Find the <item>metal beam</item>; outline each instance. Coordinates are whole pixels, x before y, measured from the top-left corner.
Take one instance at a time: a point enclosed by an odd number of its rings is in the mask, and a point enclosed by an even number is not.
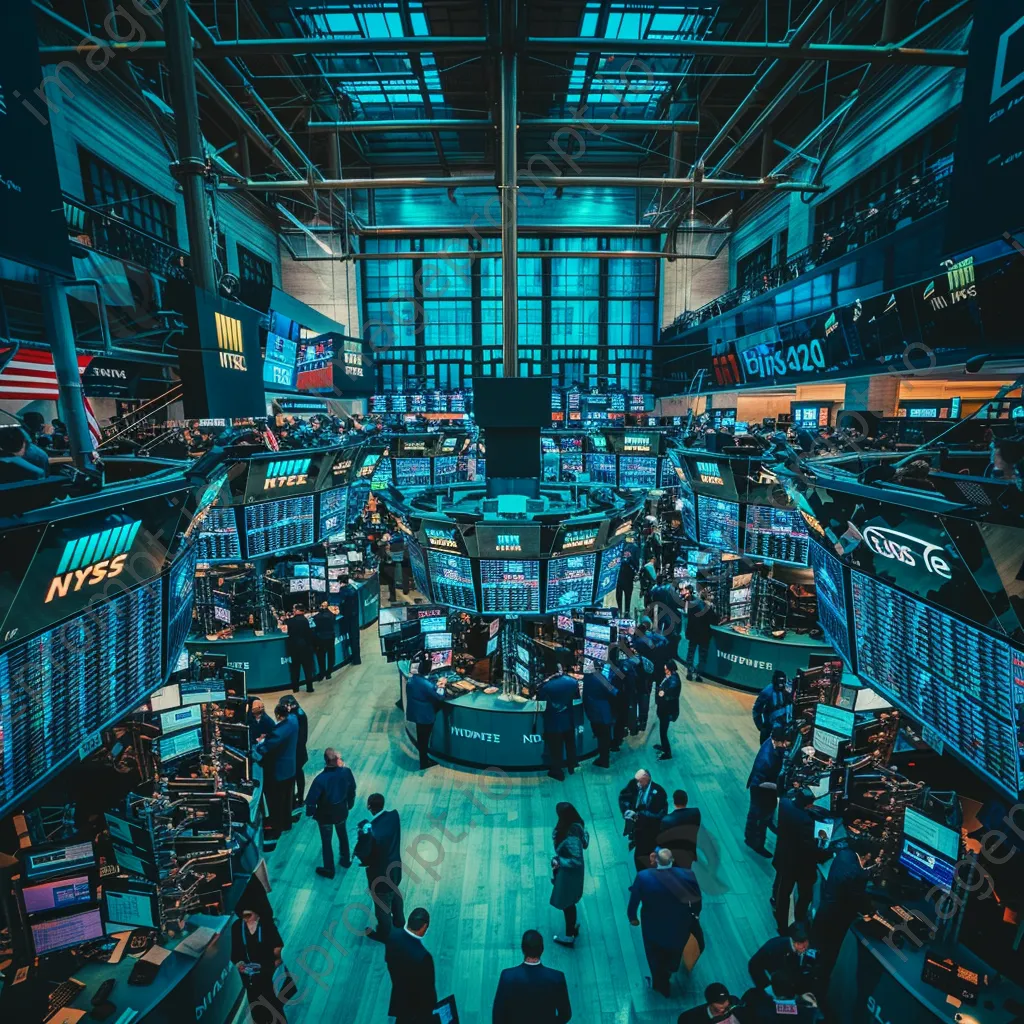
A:
[[[490,119],[421,118],[406,120],[320,121],[310,121],[306,126],[309,131],[316,132],[336,131],[348,133],[391,132],[428,132],[439,130],[485,129],[495,127]]]
[[[664,253],[659,250],[518,250],[519,258],[539,258],[660,259],[664,257]],[[500,252],[473,251],[464,252],[449,251],[415,252],[352,253],[342,258],[357,260],[374,260],[409,259],[450,261],[468,259],[501,258]]]
[[[518,0],[502,0],[500,11],[500,28],[502,51],[500,55],[501,69],[500,89],[501,99],[500,170],[502,278],[502,337],[503,373],[506,378],[518,376],[518,219],[517,215],[518,173],[517,127],[518,123],[518,55],[516,51]]]
[[[592,127],[619,128],[625,130],[632,130],[658,132],[682,132],[695,133],[699,131],[699,122],[684,120],[657,120],[614,118],[595,118],[585,117],[576,119],[562,118],[534,118],[520,121],[520,128],[551,128],[576,127],[582,130]]]

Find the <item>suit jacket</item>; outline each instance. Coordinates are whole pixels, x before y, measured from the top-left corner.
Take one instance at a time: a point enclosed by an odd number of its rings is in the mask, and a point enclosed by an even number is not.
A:
[[[660,831],[656,840],[656,846],[670,848],[673,852],[676,865],[689,868],[696,858],[696,853],[702,814],[698,808],[688,807],[682,809],[674,809],[663,818],[660,824]]]
[[[747,788],[757,788],[770,783],[772,792],[774,792],[782,767],[784,758],[784,749],[774,747],[772,739],[768,738],[760,747],[747,782]]]
[[[299,728],[297,719],[291,714],[276,724],[274,728],[261,743],[263,762],[266,772],[268,765],[270,777],[277,782],[293,779],[296,774],[296,754]]]
[[[313,631],[305,615],[290,616],[285,622],[287,634],[286,651],[292,657],[307,649],[312,649]]]
[[[503,970],[500,977],[493,1006],[493,1024],[562,1024],[571,1020],[572,1014],[565,977],[563,973],[540,964],[532,965],[524,963],[519,966]]]
[[[731,1015],[735,1018],[734,1010],[739,1001],[735,996],[729,996],[735,1006],[722,1015],[712,1016],[709,1012],[707,1004],[703,1004],[681,1013],[677,1019],[677,1024],[717,1024],[728,1020]]]
[[[748,970],[755,987],[764,988],[769,985],[772,975],[780,971],[785,972],[800,986],[799,991],[804,991],[807,982],[813,972],[815,959],[810,950],[801,957],[794,951],[791,939],[786,936],[776,936],[760,947],[748,963]]]
[[[360,837],[360,843],[356,850],[356,854],[366,866],[367,874],[371,881],[382,876],[388,877],[396,886],[402,881],[401,848],[401,828],[399,815],[396,810],[384,810],[370,822],[369,832]],[[360,850],[359,846],[363,846],[365,852]]]
[[[438,710],[444,703],[444,699],[438,696],[433,684],[426,678],[417,674],[410,677],[406,684],[406,697],[405,708],[407,721],[417,724],[434,724]]]
[[[815,820],[808,811],[797,806],[791,797],[784,797],[779,801],[777,834],[773,867],[794,875],[814,873],[818,864],[828,859],[830,854],[818,847],[815,835]]]
[[[634,778],[619,793],[619,806],[621,811],[636,810],[637,815],[634,821],[632,842],[639,854],[647,854],[654,850],[662,819],[669,809],[666,792],[662,787],[652,781],[643,807],[638,807],[638,784]]]
[[[618,689],[600,673],[591,672],[584,675],[582,697],[585,714],[592,725],[612,725],[614,721],[614,714],[611,701],[618,695]]]
[[[700,909],[701,895],[696,879],[691,871],[677,866],[666,869],[647,868],[639,872],[630,888],[631,894],[627,912],[630,920],[640,918],[644,942],[667,949],[682,951],[693,929],[694,919]]]
[[[289,713],[296,719],[298,727],[296,749],[296,770],[302,770],[308,761],[307,743],[309,726],[308,717],[301,707],[297,707]]]
[[[347,766],[327,766],[313,781],[306,795],[305,806],[307,816],[314,817],[319,824],[339,824],[346,821],[348,812],[354,804],[357,786],[353,774]]]
[[[328,609],[321,609],[314,617],[313,633],[318,641],[325,642],[332,641],[337,635],[336,615]]]
[[[655,688],[655,695],[656,707],[659,718],[668,718],[674,722],[679,715],[681,684],[678,674],[671,672],[668,676],[663,676]]]
[[[247,716],[247,720],[250,736],[250,743],[254,744],[259,742],[262,738],[272,732],[275,726],[274,720],[264,711],[258,718],[250,711]]]
[[[388,1014],[397,1017],[401,1024],[431,1024],[431,1013],[438,1000],[435,985],[435,973],[433,959],[421,940],[404,929],[395,927],[391,929],[385,945],[385,960],[392,983]]]
[[[572,732],[574,728],[573,703],[579,695],[578,682],[568,675],[558,675],[542,683],[538,690],[538,697],[546,702],[544,712],[544,732]]]

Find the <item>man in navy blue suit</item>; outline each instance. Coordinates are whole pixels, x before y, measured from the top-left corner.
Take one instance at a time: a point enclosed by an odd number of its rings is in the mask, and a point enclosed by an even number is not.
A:
[[[429,926],[430,918],[426,909],[419,907],[411,911],[405,928],[392,928],[386,943],[385,960],[392,984],[388,1014],[396,1018],[395,1024],[433,1024],[432,1012],[437,1002],[433,958],[423,945],[423,938]]]
[[[405,705],[407,721],[416,725],[416,744],[419,756],[419,767],[421,771],[437,764],[428,755],[429,741],[438,710],[444,703],[444,699],[437,693],[436,686],[426,677],[432,669],[429,660],[424,660],[418,665],[416,673],[409,678],[406,685],[406,696]]]
[[[562,972],[545,967],[540,963],[544,945],[540,932],[529,930],[524,933],[521,944],[524,960],[522,964],[502,971],[494,1000],[492,1024],[562,1024],[571,1020],[572,1013],[565,976]]]
[[[645,952],[651,971],[652,988],[666,997],[670,995],[670,978],[679,967],[684,949],[690,937],[699,927],[696,922],[701,908],[701,896],[698,883],[692,871],[674,866],[671,849],[659,848],[654,853],[654,867],[639,871],[630,889],[631,895],[627,911],[631,925],[641,925]]]
[[[275,708],[276,727],[256,746],[264,768],[264,782],[272,834],[292,829],[291,811],[296,772],[296,758],[299,729],[298,720],[290,713],[287,705],[281,701]]]
[[[544,712],[544,733],[548,748],[549,767],[548,776],[560,781],[564,780],[563,764],[567,764],[570,775],[574,772],[577,764],[573,707],[575,699],[579,696],[579,686],[575,679],[565,674],[562,664],[558,664],[556,673],[538,686],[537,697],[546,702]],[[563,762],[563,749],[566,758]]]
[[[373,900],[376,929],[366,929],[365,934],[376,941],[386,942],[391,929],[405,926],[404,903],[399,887],[402,881],[401,838],[400,816],[396,810],[386,810],[383,794],[375,793],[367,798],[367,809],[372,816],[369,821],[360,822],[355,854],[365,867],[368,889]]]
[[[610,767],[609,755],[611,744],[611,733],[615,718],[612,702],[618,695],[618,690],[602,672],[592,671],[584,674],[582,697],[584,710],[598,743],[598,755],[593,764],[604,769]]]

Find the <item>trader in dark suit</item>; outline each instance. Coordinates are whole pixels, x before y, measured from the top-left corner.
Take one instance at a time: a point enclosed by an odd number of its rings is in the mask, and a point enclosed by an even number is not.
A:
[[[305,800],[306,816],[315,818],[319,828],[322,844],[323,866],[316,869],[316,874],[333,879],[335,873],[332,842],[332,834],[336,834],[339,842],[339,863],[345,869],[352,865],[346,826],[347,816],[354,804],[356,792],[356,784],[353,773],[342,761],[337,751],[328,747],[324,753],[325,768],[313,781]]]
[[[521,945],[524,960],[521,965],[503,970],[500,977],[493,1006],[492,1024],[562,1024],[571,1020],[572,1013],[565,976],[562,972],[543,966],[541,961],[544,945],[540,932],[529,930],[523,934]]]
[[[647,769],[639,769],[629,783],[620,791],[618,801],[624,820],[624,835],[630,838],[629,848],[634,851],[634,861],[638,871],[648,867],[650,854],[654,851],[662,820],[668,809],[667,796],[665,790],[653,781]]]
[[[851,842],[849,847],[838,852],[823,885],[813,923],[813,943],[818,952],[818,976],[823,989],[827,987],[828,980],[850,925],[858,914],[870,914],[871,904],[866,892],[869,879],[877,864],[869,840],[859,839]]]
[[[392,983],[388,1014],[395,1017],[395,1024],[433,1024],[432,1012],[437,1002],[434,965],[432,957],[423,944],[423,938],[429,928],[430,918],[426,909],[418,907],[413,909],[404,928],[393,928],[386,941],[385,961]]]
[[[624,549],[622,555],[616,581],[616,605],[622,615],[630,616],[638,559],[635,547],[631,551]]]
[[[338,596],[338,604],[343,624],[343,631],[348,637],[351,653],[350,665],[361,665],[360,607],[361,603],[359,590],[350,582],[341,588],[341,592]]]
[[[762,689],[755,701],[752,710],[753,721],[759,732],[759,740],[762,744],[768,739],[774,726],[785,724],[792,704],[792,695],[785,672],[777,669],[773,675],[772,683]]]
[[[406,684],[406,699],[405,704],[406,720],[416,726],[416,744],[419,756],[419,767],[421,771],[437,764],[429,757],[428,750],[430,737],[438,711],[444,703],[444,698],[438,695],[435,685],[426,677],[432,669],[429,660],[424,660],[418,665],[416,673],[409,678]]]
[[[318,672],[318,680],[322,681],[328,679],[333,673],[335,665],[335,642],[337,634],[337,617],[331,610],[326,600],[321,603],[313,621],[313,627],[315,650]]]
[[[255,698],[252,702],[247,718],[251,744],[255,745],[265,736],[269,734],[274,728],[274,720],[267,714],[262,700]]]
[[[293,695],[287,693],[281,700],[288,708],[291,715],[296,719],[298,726],[296,753],[295,791],[293,806],[296,810],[293,816],[297,818],[305,798],[305,777],[304,768],[308,761],[308,755],[307,746],[309,723],[307,716]]]
[[[304,613],[297,606],[284,622],[287,633],[286,650],[290,660],[290,675],[292,692],[298,692],[300,683],[300,671],[304,674],[307,692],[313,693],[314,667],[314,638],[312,629]]]
[[[661,742],[654,746],[659,751],[658,760],[666,760],[672,757],[669,729],[670,724],[679,718],[681,686],[676,663],[670,659],[664,666],[664,675],[658,684],[655,693],[657,715],[659,720],[659,733]]]
[[[780,935],[786,934],[789,924],[790,901],[795,886],[797,892],[795,920],[806,921],[813,897],[819,864],[828,859],[832,855],[819,847],[815,837],[815,823],[809,809],[815,799],[811,790],[801,789],[791,796],[783,797],[779,802],[776,841],[773,863],[776,873],[773,891],[777,928]]]
[[[760,747],[747,782],[750,803],[745,828],[744,838],[746,845],[765,858],[773,856],[764,848],[767,827],[771,820],[776,806],[778,779],[782,768],[785,750],[789,746],[785,729],[777,728]]]
[[[801,922],[796,922],[791,926],[787,935],[772,938],[759,948],[748,963],[748,970],[755,987],[764,989],[769,985],[772,977],[781,971],[795,980],[800,992],[812,991],[816,963],[815,952],[811,950],[808,928]]]
[[[674,809],[664,816],[660,824],[660,831],[656,839],[656,847],[666,847],[672,851],[675,865],[690,869],[696,859],[698,840],[701,822],[701,813],[699,809],[688,807],[688,794],[683,789],[676,789],[673,794]]]
[[[275,709],[276,726],[257,746],[264,768],[264,781],[272,834],[287,831],[292,827],[291,806],[296,768],[296,753],[298,737],[298,722],[284,703],[278,703]]]
[[[582,696],[584,712],[590,724],[598,743],[598,756],[592,763],[596,767],[606,768],[610,767],[611,732],[615,719],[613,703],[618,694],[618,690],[602,672],[591,671],[584,674]]]
[[[740,1001],[730,993],[725,985],[716,982],[707,986],[704,992],[705,1003],[682,1013],[677,1019],[677,1024],[723,1024],[731,1017],[736,1020],[733,1012]]]
[[[577,681],[564,673],[563,665],[558,664],[556,673],[540,684],[537,691],[537,699],[545,701],[544,716],[544,731],[546,744],[548,749],[549,777],[561,781],[565,779],[563,767],[566,764],[571,775],[577,766],[573,705],[580,692]]]
[[[366,929],[365,934],[377,941],[385,942],[392,927],[401,928],[405,925],[404,905],[399,886],[402,880],[401,839],[401,825],[397,810],[385,810],[384,796],[375,792],[367,798],[367,807],[372,819],[360,823],[360,833],[355,852],[366,869],[368,889],[373,900],[377,929]]]
[[[696,921],[701,905],[700,890],[692,871],[674,866],[670,850],[662,848],[655,853],[655,866],[639,871],[630,888],[630,897],[627,912],[631,925],[641,925],[645,952],[651,972],[652,988],[666,997],[670,995],[670,977],[679,968],[684,948],[697,927]]]

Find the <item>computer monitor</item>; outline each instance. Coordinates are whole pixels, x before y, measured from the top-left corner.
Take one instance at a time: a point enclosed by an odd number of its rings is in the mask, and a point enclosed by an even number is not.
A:
[[[574,631],[573,617],[569,614],[558,613],[556,617],[556,630],[572,635]]]
[[[226,700],[226,688],[223,680],[214,677],[195,681],[181,683],[181,693],[182,703],[187,705],[203,703],[220,702]]]
[[[152,883],[143,883],[135,880],[109,879],[104,885],[104,901],[108,925],[113,924],[134,927],[143,927],[156,928],[160,926],[158,900],[156,888]]]
[[[425,634],[425,650],[429,651],[440,650],[452,647],[452,634],[449,632],[433,632]]]
[[[29,915],[48,913],[53,911],[64,910],[77,905],[94,902],[92,886],[89,874],[80,874],[22,887],[21,894],[25,913]]]
[[[26,880],[33,881],[55,875],[64,875],[84,869],[94,867],[96,863],[95,853],[91,842],[76,842],[39,850],[31,850],[24,855],[23,868]]]
[[[426,633],[443,633],[447,627],[447,617],[442,615],[440,616],[435,616],[420,618],[420,624],[421,632]]]
[[[531,682],[531,673],[528,665],[525,665],[519,662],[516,662],[515,667],[515,671],[520,680],[528,684]]]
[[[104,932],[101,912],[99,908],[91,908],[86,910],[36,922],[31,925],[31,937],[35,955],[41,956],[78,946],[90,941],[104,937]]]
[[[823,729],[845,739],[852,738],[855,725],[855,716],[854,711],[823,704],[818,704],[815,709],[815,729]]]
[[[631,618],[613,619],[613,624],[615,625],[619,636],[631,636],[635,630],[636,624]]]
[[[488,637],[485,654],[488,657],[494,654],[497,649],[499,637],[495,636]]]
[[[611,643],[611,632],[612,628],[610,623],[586,621],[585,626],[584,639],[607,644]]]
[[[162,763],[166,763],[170,761],[202,751],[202,733],[200,728],[194,728],[159,738],[157,744],[158,755]]]
[[[948,892],[952,889],[959,853],[960,837],[958,832],[940,825],[921,813],[909,808],[905,812],[903,828],[904,834],[899,861],[911,876]]]
[[[600,663],[608,662],[608,644],[584,639],[583,652],[584,657]]]
[[[842,741],[842,737],[834,733],[818,728],[814,728],[812,736],[812,744],[815,750],[833,759],[838,759],[839,755],[839,746]]]
[[[180,687],[175,683],[165,686],[153,692],[149,699],[149,707],[151,712],[160,712],[179,707],[181,703]],[[184,651],[186,659],[185,669],[187,669],[187,653]]]
[[[193,704],[184,706],[159,714],[159,723],[161,732],[165,735],[187,728],[201,726],[202,722],[202,709],[201,704]]]
[[[436,669],[452,666],[452,651],[450,648],[446,650],[434,650],[430,652],[431,668]]]

